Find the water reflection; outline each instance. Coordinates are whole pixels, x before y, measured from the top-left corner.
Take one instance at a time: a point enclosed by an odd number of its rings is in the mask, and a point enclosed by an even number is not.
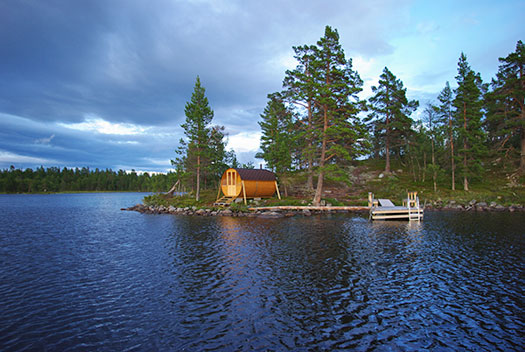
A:
[[[213,350],[518,350],[522,350],[524,325],[523,299],[525,242],[523,236],[524,220],[509,214],[485,214],[427,213],[423,222],[369,222],[365,217],[343,214],[275,219],[220,217],[155,216],[127,212],[110,213],[113,203],[102,202],[83,210],[83,217],[60,209],[50,214],[54,221],[32,209],[39,223],[29,223],[8,208],[4,209],[11,219],[2,223],[11,235],[0,236],[0,279],[0,350],[34,349],[108,349]]]

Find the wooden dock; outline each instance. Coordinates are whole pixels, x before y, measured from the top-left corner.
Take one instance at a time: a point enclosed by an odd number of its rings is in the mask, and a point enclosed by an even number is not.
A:
[[[350,212],[357,211],[366,211],[370,209],[369,207],[365,206],[266,206],[264,207],[250,207],[249,210],[254,211],[259,211],[257,210],[266,211],[300,211],[304,210],[315,211],[346,211]]]
[[[387,220],[391,219],[415,221],[420,221],[423,217],[424,209],[420,206],[419,199],[417,196],[417,192],[409,192],[406,200],[403,201],[403,206],[397,206],[387,199],[374,199],[373,194],[369,192],[369,199],[370,213],[369,218],[372,220]]]

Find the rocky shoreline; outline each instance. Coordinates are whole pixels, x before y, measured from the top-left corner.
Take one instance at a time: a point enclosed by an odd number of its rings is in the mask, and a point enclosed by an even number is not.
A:
[[[227,208],[222,209],[212,208],[203,208],[191,207],[179,208],[171,206],[167,207],[163,206],[149,206],[141,204],[137,204],[128,208],[122,208],[123,211],[135,211],[147,214],[167,214],[182,215],[205,216],[220,216],[243,217],[279,218],[284,217],[291,217],[296,215],[309,216],[316,214],[341,213],[347,213],[351,211],[345,210],[333,210],[328,208],[325,210],[311,210],[307,209],[299,210],[281,210],[277,209],[267,210],[241,211],[233,211]],[[366,212],[364,211],[353,211],[354,212]]]
[[[220,209],[214,208],[205,208],[189,207],[179,208],[172,206],[159,206],[151,205],[137,204],[127,208],[122,208],[123,211],[135,211],[146,214],[168,214],[198,216],[220,216],[243,217],[278,218],[300,215],[307,217],[316,214],[343,213],[366,213],[369,211],[365,209],[354,210],[339,209],[332,207],[315,207],[315,209],[263,209],[259,208],[252,211],[238,211],[227,208]],[[489,203],[472,200],[467,204],[457,204],[454,200],[447,203],[436,202],[425,206],[425,210],[436,211],[467,211],[484,212],[488,211],[493,212],[525,212],[525,207],[522,205],[512,205],[507,207],[493,202]]]
[[[475,200],[471,200],[468,204],[459,204],[452,200],[448,202],[443,202],[437,201],[432,203],[425,206],[425,210],[432,210],[465,211],[469,211],[484,212],[488,211],[493,212],[525,212],[525,207],[519,204],[515,204],[510,206],[504,206],[495,202],[485,203],[487,202],[479,202]]]

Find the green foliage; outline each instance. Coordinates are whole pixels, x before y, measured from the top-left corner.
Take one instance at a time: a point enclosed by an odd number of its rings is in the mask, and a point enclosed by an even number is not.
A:
[[[50,168],[39,167],[34,171],[30,168],[23,170],[12,167],[10,169],[0,170],[0,193],[35,193],[58,192],[99,191],[147,191],[152,192],[167,191],[175,182],[178,176],[174,173],[150,175],[146,173],[139,175],[133,170],[129,173],[122,170],[116,172],[109,169],[104,170],[84,168],[80,169],[50,167]]]
[[[262,152],[257,154],[257,157],[265,160],[268,167],[281,177],[292,169],[292,152],[294,148],[296,137],[294,132],[293,115],[285,105],[280,94],[275,93],[268,95],[269,100],[263,114],[261,114],[262,121],[258,122],[261,128],[261,146]]]
[[[482,84],[481,76],[473,71],[468,64],[466,56],[462,52],[458,64],[458,75],[456,76],[458,87],[455,91],[455,99],[453,100],[455,125],[459,141],[458,151],[460,164],[458,165],[461,173],[464,179],[464,190],[468,190],[468,179],[481,175],[483,170],[481,159],[486,154],[487,150],[485,142],[486,136],[482,128],[483,122],[483,94],[486,90],[486,85]]]
[[[195,197],[198,202],[200,195],[201,183],[201,179],[216,180],[227,168],[227,161],[235,157],[225,151],[225,135],[223,126],[214,126],[210,127],[214,114],[205,95],[205,88],[201,86],[200,78],[197,76],[195,85],[190,102],[187,102],[185,109],[186,121],[180,126],[184,129],[185,139],[181,139],[177,151],[177,158],[171,162],[184,178],[185,183],[192,186],[195,191]]]
[[[380,76],[379,85],[372,87],[373,96],[369,99],[371,112],[365,120],[373,133],[375,141],[373,143],[376,148],[384,148],[384,153],[386,160],[385,171],[390,172],[390,152],[396,152],[401,155],[404,147],[408,144],[408,140],[412,132],[412,120],[409,116],[419,107],[419,102],[415,100],[409,101],[406,96],[406,91],[401,80],[397,78],[386,66]]]
[[[232,212],[249,212],[249,207],[243,203],[232,203],[229,208]]]
[[[358,94],[362,89],[363,82],[357,72],[353,70],[352,61],[345,58],[344,52],[339,42],[339,35],[336,29],[326,26],[324,36],[314,45],[305,45],[301,47],[294,47],[295,56],[299,63],[295,70],[286,72],[286,76],[283,83],[284,88],[283,97],[289,101],[295,108],[298,116],[297,133],[297,153],[299,165],[306,161],[309,172],[308,187],[311,187],[313,166],[316,162],[318,174],[318,181],[313,203],[318,204],[322,193],[324,174],[335,171],[367,152],[368,144],[366,137],[366,129],[357,116],[363,106],[359,100]]]
[[[161,205],[166,207],[173,206],[177,208],[194,207],[200,208],[203,207],[209,207],[215,201],[216,191],[212,190],[203,190],[200,199],[197,201],[193,195],[194,194],[189,193],[182,195],[172,197],[167,194],[159,193],[161,194],[154,194],[144,197],[143,202],[146,205],[152,205],[159,206]]]
[[[496,79],[493,79],[491,84],[492,90],[485,95],[487,103],[487,120],[485,125],[488,132],[488,136],[491,144],[497,147],[497,150],[504,150],[508,153],[514,149],[520,151],[520,170],[525,173],[525,46],[521,40],[517,42],[515,52],[509,54],[506,58],[499,58],[500,64]]]

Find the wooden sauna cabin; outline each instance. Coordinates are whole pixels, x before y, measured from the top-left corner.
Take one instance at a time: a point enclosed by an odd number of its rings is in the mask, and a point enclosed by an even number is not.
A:
[[[273,172],[263,169],[253,169],[231,168],[224,172],[221,178],[216,204],[223,205],[229,205],[238,198],[242,198],[247,205],[247,198],[268,198],[273,197],[276,192],[280,200],[281,199],[275,175]],[[221,198],[221,191],[223,195]]]

